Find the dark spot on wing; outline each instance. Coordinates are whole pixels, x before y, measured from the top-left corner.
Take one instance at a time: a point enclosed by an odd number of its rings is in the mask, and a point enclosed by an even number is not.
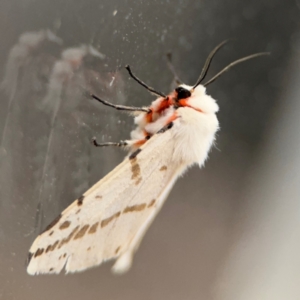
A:
[[[37,257],[43,254],[44,250],[44,248],[40,248],[42,249],[38,248],[34,255],[34,257]]]
[[[168,130],[172,128],[174,124],[172,123],[174,122],[171,122],[167,124],[167,125],[163,127],[157,132],[158,134],[163,133]]]
[[[74,237],[74,240],[81,238],[84,236],[89,227],[89,225],[84,225],[77,233]]]
[[[158,170],[163,171],[167,170],[167,166],[163,165],[165,166],[163,166]]]
[[[149,203],[147,207],[149,208],[153,206],[155,204],[156,200],[154,199],[152,199],[150,203]]]
[[[56,250],[55,249],[59,242],[59,240],[58,240],[52,245],[48,245],[45,252],[48,253],[50,251]]]
[[[133,212],[137,211],[141,211],[145,209],[146,205],[146,203],[141,203],[143,204],[139,204],[131,206],[127,206],[123,211],[123,213]]]
[[[27,266],[28,266],[34,254],[35,253],[29,252],[27,258]]]
[[[49,234],[50,237],[54,232],[55,231],[51,231]]]
[[[49,230],[58,223],[62,216],[61,214],[55,218],[45,229],[45,230],[41,232],[43,233]]]
[[[129,157],[130,160],[135,159],[138,154],[142,151],[139,147],[137,150],[132,153]]]
[[[85,197],[83,196],[85,195],[83,195],[79,197],[77,201],[77,205],[80,206],[83,204],[83,201]]]
[[[49,271],[50,272],[54,270],[54,268],[50,268]]]
[[[139,164],[135,161],[134,161],[131,166],[131,168],[132,174],[131,179],[135,179],[139,177],[140,176],[140,172],[141,172]]]
[[[96,195],[96,197],[94,198],[98,199],[102,199],[102,196],[100,195]]]
[[[116,213],[110,217],[103,220],[102,219],[101,226],[102,228],[106,226],[112,221],[116,218],[120,216],[120,214],[122,213],[118,212]]]
[[[89,247],[88,246],[87,251],[90,251],[91,249],[91,247]]]
[[[82,209],[78,209],[75,214],[78,214],[81,210]]]
[[[96,232],[97,230],[97,228],[99,224],[99,222],[97,222],[91,226],[88,232],[90,234],[92,234]]]
[[[136,181],[135,184],[137,185],[141,182],[142,178],[141,177],[141,170],[139,164],[137,162],[137,158],[133,158],[131,161],[131,170],[132,174],[131,179],[135,180]]]
[[[120,246],[116,248],[115,253],[116,254],[118,254],[119,250],[120,250],[121,246]]]
[[[63,239],[60,243],[58,247],[59,248],[63,247],[62,246],[70,241],[78,229],[80,227],[78,226],[76,227],[75,227],[71,233],[70,233],[68,237]]]
[[[137,185],[142,181],[142,177],[140,177],[136,180],[135,184]]]
[[[71,222],[70,221],[66,221],[62,223],[59,227],[59,229],[63,230],[64,229],[68,228],[70,226]]]
[[[64,253],[63,258],[65,258],[67,254],[68,253]]]

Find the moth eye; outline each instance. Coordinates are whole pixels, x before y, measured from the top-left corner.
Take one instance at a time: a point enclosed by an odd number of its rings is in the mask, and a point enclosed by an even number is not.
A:
[[[174,90],[177,92],[177,98],[178,100],[187,98],[191,96],[191,92],[188,90],[182,87],[178,87]]]

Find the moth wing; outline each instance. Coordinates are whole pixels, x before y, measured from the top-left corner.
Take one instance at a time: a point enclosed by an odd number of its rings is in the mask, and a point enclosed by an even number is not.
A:
[[[155,135],[136,152],[136,156],[127,158],[113,170],[85,193],[82,197],[75,201],[37,237],[30,249],[28,260],[27,272],[32,275],[42,273],[58,273],[65,267],[66,272],[73,272],[82,271],[88,268],[99,265],[106,260],[117,259],[113,268],[114,272],[124,272],[130,267],[133,255],[147,229],[163,204],[178,175],[183,171],[184,165],[173,160],[173,156],[175,144],[173,130],[171,129],[163,133]]]

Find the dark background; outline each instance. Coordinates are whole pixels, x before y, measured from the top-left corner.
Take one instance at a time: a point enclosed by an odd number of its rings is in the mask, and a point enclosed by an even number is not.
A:
[[[249,190],[252,185],[251,180],[263,157],[268,157],[266,142],[275,127],[280,132],[285,106],[289,103],[287,97],[299,57],[299,36],[300,4],[292,0],[219,1],[166,1],[113,1],[65,1],[1,0],[0,5],[0,72],[4,83],[0,92],[0,132],[1,136],[0,167],[0,299],[206,299],[242,299],[234,294],[234,286],[241,286],[234,268],[227,274],[223,269],[232,256],[234,247],[247,231],[239,230],[248,214]],[[135,257],[132,270],[120,278],[109,273],[110,263],[80,274],[32,277],[26,274],[25,263],[28,249],[38,232],[64,208],[121,161],[124,154],[120,149],[93,149],[88,140],[95,135],[99,140],[114,141],[128,138],[132,125],[132,118],[88,100],[81,87],[96,91],[112,102],[133,105],[148,105],[154,98],[130,79],[123,66],[129,64],[141,79],[165,93],[169,92],[173,78],[166,66],[164,54],[172,50],[174,64],[180,76],[188,84],[193,84],[198,77],[207,54],[218,44],[229,37],[234,39],[218,53],[207,76],[212,76],[235,59],[257,52],[270,51],[272,56],[258,58],[235,67],[208,88],[208,94],[217,99],[220,109],[218,116],[221,128],[216,144],[204,169],[193,168],[178,182],[161,212],[151,227]],[[62,50],[83,45],[90,45],[107,56],[103,61],[87,54],[70,78],[61,81],[60,93],[49,85],[52,69]],[[9,58],[20,36],[26,32],[36,32],[43,29],[50,29],[62,40],[63,44],[46,42],[9,64]],[[248,281],[257,276],[257,271],[251,270]],[[230,285],[221,278],[236,277]],[[110,87],[112,76],[117,78]],[[43,107],[46,98],[49,106]],[[274,141],[283,138],[275,135]],[[267,180],[263,175],[260,184]],[[299,153],[296,147],[292,154]]]

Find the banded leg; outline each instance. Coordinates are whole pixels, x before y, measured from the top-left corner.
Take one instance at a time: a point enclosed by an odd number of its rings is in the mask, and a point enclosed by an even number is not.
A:
[[[98,143],[95,137],[92,138],[92,142],[94,146],[99,147],[106,147],[110,146],[121,147],[137,147],[141,146],[145,143],[151,138],[150,136],[146,136],[144,139],[136,140],[129,140],[117,142],[112,142]]]
[[[97,147],[103,147],[112,146],[121,147],[125,147],[129,145],[128,141],[112,142],[98,143],[95,136],[94,138],[93,136],[92,141],[93,145]]]

